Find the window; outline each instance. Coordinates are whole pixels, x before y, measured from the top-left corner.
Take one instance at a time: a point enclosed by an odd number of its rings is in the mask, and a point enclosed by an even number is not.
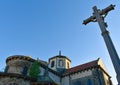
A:
[[[63,60],[59,60],[59,66],[61,66],[62,68],[63,64]]]
[[[54,67],[55,62],[53,60],[51,63],[51,67]]]
[[[28,71],[28,67],[26,65],[23,69],[22,75],[23,74],[25,76],[26,76]]]
[[[90,79],[88,79],[88,85],[92,85],[92,80]]]
[[[67,64],[67,68],[70,68],[69,63],[68,61]]]

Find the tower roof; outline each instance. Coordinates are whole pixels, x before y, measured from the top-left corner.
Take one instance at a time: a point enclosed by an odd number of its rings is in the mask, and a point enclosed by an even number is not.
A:
[[[49,62],[51,59],[58,58],[64,58],[70,61],[71,63],[71,60],[67,57],[63,55],[59,54],[60,55],[57,55],[53,57],[49,58]]]
[[[60,50],[58,55],[57,55],[53,57],[49,58],[49,63],[51,59],[58,58],[64,58],[70,61],[71,63],[71,60],[67,57],[63,55],[61,55],[61,50]]]

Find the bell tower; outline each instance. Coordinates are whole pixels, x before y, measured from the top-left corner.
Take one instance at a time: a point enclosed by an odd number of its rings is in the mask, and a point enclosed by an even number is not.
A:
[[[53,57],[49,58],[49,68],[50,68],[56,71],[61,73],[61,72],[65,71],[65,70],[70,68],[71,60],[65,56],[61,55],[61,51],[59,51],[59,55],[57,55]]]

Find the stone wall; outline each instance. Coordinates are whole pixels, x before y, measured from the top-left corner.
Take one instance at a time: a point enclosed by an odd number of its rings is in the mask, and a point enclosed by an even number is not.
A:
[[[7,73],[13,73],[22,74],[25,67],[26,67],[29,72],[29,69],[31,64],[32,63],[26,60],[15,59],[13,60],[12,60],[8,62],[7,61],[7,66],[8,68]]]
[[[0,85],[30,85],[30,81],[25,80],[21,78],[11,77],[1,77],[0,80]]]
[[[62,85],[80,85],[75,83],[81,83],[81,85],[87,85],[87,83],[88,79],[92,79],[92,71],[93,69],[89,70],[86,70],[81,72],[77,72],[73,74],[71,74],[62,78]]]

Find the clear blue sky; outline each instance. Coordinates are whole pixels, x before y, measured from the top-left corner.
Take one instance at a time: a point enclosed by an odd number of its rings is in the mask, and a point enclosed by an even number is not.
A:
[[[91,16],[93,12],[92,7],[96,5],[98,8],[103,9],[111,4],[115,4],[116,5],[115,10],[111,11],[107,16],[105,20],[108,24],[108,30],[110,31],[112,39],[119,55],[120,55],[120,25],[119,21],[120,17],[120,1],[118,0],[0,0],[0,67],[2,71],[5,66],[5,61],[8,56],[15,55],[27,55],[31,56],[36,59],[38,57],[43,60],[47,61],[49,57],[57,56],[60,49],[62,51],[62,55],[68,56],[72,61],[72,66],[74,66],[98,59],[100,57],[103,61],[107,68],[108,72],[112,77],[112,78],[114,85],[118,84],[117,83],[116,80],[116,76],[106,47],[103,39],[101,35],[101,32],[97,23],[92,22],[87,25],[86,26],[82,24],[83,20],[84,20]]]

